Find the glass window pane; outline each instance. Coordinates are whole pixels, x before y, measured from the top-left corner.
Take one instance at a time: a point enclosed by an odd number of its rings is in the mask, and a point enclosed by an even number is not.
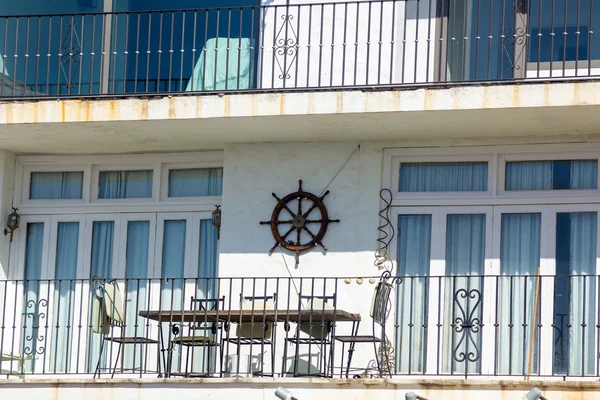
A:
[[[37,349],[39,345],[44,346],[44,343],[37,343],[38,338],[44,325],[49,324],[45,317],[48,313],[46,296],[40,292],[40,280],[42,277],[42,262],[44,235],[44,223],[27,223],[25,257],[25,285],[23,315],[27,317],[24,321],[22,336],[22,340],[23,352],[27,349]],[[26,372],[34,372],[35,359],[23,362],[23,367]]]
[[[539,347],[540,297],[536,297],[536,287],[539,283],[538,273],[540,260],[541,214],[537,213],[502,214],[501,221],[500,266],[502,275],[499,279],[498,320],[498,351],[497,372],[504,374],[538,374]],[[532,326],[534,326],[532,339]]]
[[[53,324],[55,328],[52,336],[50,360],[50,368],[52,372],[69,372],[73,347],[73,333],[72,329],[73,323],[73,315],[75,311],[75,299],[79,236],[79,222],[59,222],[57,228],[57,240],[55,266],[55,278],[59,280],[55,282],[53,315],[54,319]]]
[[[149,239],[150,225],[150,221],[129,221],[127,225],[126,258],[126,290],[125,292],[127,324],[125,331],[125,335],[131,337],[136,337],[143,336],[146,328],[146,320],[138,315],[140,311],[148,308],[147,300],[148,270]],[[124,368],[131,369],[141,368],[144,361],[139,356],[145,352],[145,348],[142,344],[138,343],[133,345],[125,346],[123,350],[123,358]]]
[[[428,281],[431,251],[431,237],[432,219],[431,215],[400,215],[398,221],[398,275],[403,277],[403,282],[398,287],[396,294],[396,303],[398,307],[396,315],[396,323],[398,330],[396,349],[396,372],[406,373],[425,372],[427,351],[426,332],[424,327],[427,323],[427,311],[429,281]]]
[[[460,191],[487,191],[488,166],[487,162],[458,162],[454,163],[402,163],[400,169],[399,190],[402,192],[437,192]]]
[[[217,230],[210,220],[201,220],[200,229],[198,271],[198,287],[199,297],[213,298],[215,291],[215,278],[217,274]]]
[[[597,214],[593,212],[582,212],[580,213],[557,213],[556,222],[556,275],[554,289],[554,369],[553,374],[580,375],[589,375],[594,374],[595,366],[594,348],[595,344],[596,288],[596,275]]]
[[[442,369],[444,373],[478,373],[481,369],[481,324],[483,320],[483,278],[485,263],[486,214],[455,214],[447,216],[446,243],[446,275],[450,277],[445,279],[444,290],[444,320],[454,322],[443,326],[443,338]],[[473,327],[458,331],[457,320],[472,322]]]
[[[99,177],[99,191],[98,198],[103,199],[147,198],[152,198],[152,182],[153,170],[132,170],[130,171],[101,171]]]
[[[30,199],[82,199],[83,177],[83,172],[79,171],[67,172],[59,172],[32,172],[30,184]]]
[[[597,171],[598,169],[597,160],[562,160],[558,161],[530,161],[506,162],[506,179],[505,186],[507,191],[515,190],[554,190],[577,189],[596,189],[598,176]]]
[[[173,169],[169,171],[169,197],[183,197],[206,196],[219,196],[222,194],[223,172],[223,168],[199,168],[195,169]]]
[[[114,233],[114,221],[93,221],[91,259],[90,278],[97,276],[101,279],[107,280],[113,277],[112,272]],[[94,371],[100,356],[100,345],[102,341],[102,336],[90,330],[88,334],[87,363],[87,371]],[[107,356],[107,352],[102,352],[101,369],[103,371],[109,368],[109,361]],[[96,293],[92,285],[90,288],[90,299],[93,299]],[[90,304],[89,315],[92,315],[92,306]]]
[[[162,292],[162,304],[167,304],[175,309],[180,309],[182,306],[182,296],[185,261],[186,227],[186,220],[164,220],[161,278],[169,278],[163,285]]]

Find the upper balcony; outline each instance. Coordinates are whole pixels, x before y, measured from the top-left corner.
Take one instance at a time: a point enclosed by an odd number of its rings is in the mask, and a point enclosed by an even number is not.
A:
[[[600,7],[593,7],[594,0],[545,1],[541,0],[478,1],[456,0],[378,0],[303,4],[278,1],[257,4],[252,1],[232,0],[201,9],[188,7],[198,4],[186,0],[154,1],[65,0],[52,7],[43,0],[10,4],[0,19],[0,98],[88,97],[180,93],[309,90],[364,88],[420,87],[472,83],[542,80],[567,80],[600,76],[600,46],[593,28],[600,25]]]

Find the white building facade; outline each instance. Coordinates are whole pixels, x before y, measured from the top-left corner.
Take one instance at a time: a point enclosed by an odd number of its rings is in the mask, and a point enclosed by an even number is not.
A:
[[[537,385],[548,399],[595,399],[600,368],[599,239],[599,142],[595,25],[599,8],[586,0],[560,5],[545,2],[394,1],[244,4],[169,4],[80,0],[33,11],[16,4],[1,19],[4,69],[0,108],[0,223],[8,228],[0,240],[0,362],[2,395],[49,399],[69,396],[139,398],[167,396],[175,389],[185,395],[220,398],[234,392],[249,398],[269,398],[277,386],[287,386],[297,398],[401,398],[410,390],[426,398],[518,398]],[[280,200],[295,191],[284,207]]]

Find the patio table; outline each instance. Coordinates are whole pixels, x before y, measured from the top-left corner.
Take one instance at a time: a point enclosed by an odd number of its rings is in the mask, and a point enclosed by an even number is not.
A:
[[[225,323],[228,330],[231,323],[274,322],[284,322],[287,331],[290,323],[307,323],[307,322],[332,324],[334,329],[337,322],[352,322],[351,335],[356,335],[361,319],[360,314],[351,313],[340,309],[332,310],[259,310],[241,310],[162,310],[158,311],[146,310],[139,312],[139,316],[162,323]],[[162,330],[158,331],[164,351],[164,341],[162,335]],[[349,354],[354,350],[354,343],[350,343]],[[332,346],[332,360],[335,353]],[[347,366],[347,374],[350,367],[350,362]],[[335,342],[335,335],[333,335],[332,343]]]

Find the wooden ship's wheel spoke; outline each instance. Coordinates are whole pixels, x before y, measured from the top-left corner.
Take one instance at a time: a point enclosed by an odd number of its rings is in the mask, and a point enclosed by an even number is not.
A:
[[[297,265],[299,262],[299,255],[303,252],[311,249],[316,246],[322,247],[324,251],[328,251],[326,247],[322,242],[328,227],[329,223],[341,222],[337,219],[335,220],[329,219],[327,210],[322,200],[329,194],[329,190],[319,197],[302,189],[302,180],[300,180],[298,191],[289,194],[280,199],[274,192],[272,195],[277,201],[270,220],[268,221],[261,221],[260,224],[270,225],[275,242],[274,246],[270,250],[270,254],[279,246],[295,253]],[[320,216],[318,217],[314,216],[308,220],[309,215],[315,210],[319,210]],[[307,224],[319,225],[316,232],[309,228]],[[292,219],[281,214],[285,210]],[[289,238],[296,230],[295,240]],[[307,232],[303,241],[302,231]],[[291,210],[297,206],[297,214]],[[279,230],[279,226],[282,226],[283,235]]]

